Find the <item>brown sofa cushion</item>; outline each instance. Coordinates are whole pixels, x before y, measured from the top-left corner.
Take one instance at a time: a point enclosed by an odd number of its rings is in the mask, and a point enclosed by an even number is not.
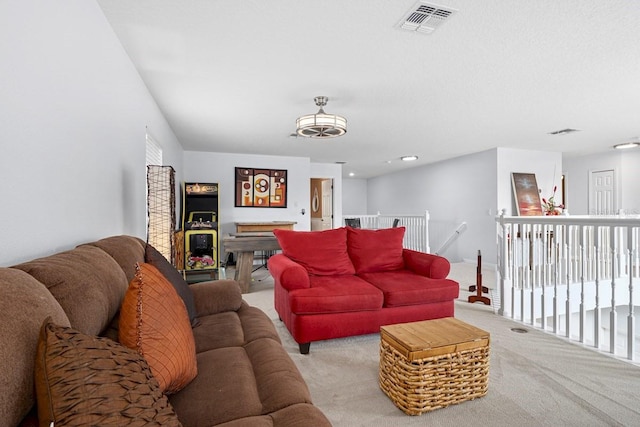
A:
[[[135,267],[136,263],[145,261],[145,247],[146,243],[142,240],[136,237],[124,235],[108,237],[97,241],[85,244],[86,245],[98,247],[108,254],[118,263],[125,274],[127,283],[135,276]]]
[[[67,327],[56,326],[48,317],[43,323],[38,343],[35,374],[38,400],[38,414],[40,425],[48,426],[53,421],[56,425],[75,426],[102,425],[161,426],[181,426],[166,396],[162,393],[145,360],[133,350],[127,348],[109,339],[89,336]]]
[[[198,317],[214,314],[227,311],[235,311],[239,309],[243,301],[239,283],[233,280],[227,279],[219,280],[196,283],[190,286],[194,296],[196,313]]]
[[[179,391],[197,376],[197,365],[194,339],[185,305],[167,279],[154,267],[149,264],[143,263],[138,265],[138,269],[134,278],[131,282],[122,303],[119,326],[119,340],[125,346],[135,349],[146,359],[163,392],[172,393]]]
[[[34,385],[34,368],[39,331],[43,321],[47,316],[51,316],[57,323],[68,326],[69,321],[62,308],[49,292],[44,285],[23,271],[10,268],[0,268],[0,288],[2,292],[0,299],[0,359],[2,366],[0,370],[0,425],[17,426],[35,404]]]
[[[179,393],[170,395],[169,399],[180,420],[187,426],[211,426],[246,417],[256,416],[264,414],[263,407],[258,390],[252,364],[243,347],[225,347],[197,354],[199,375]]]
[[[59,303],[66,313],[73,328],[89,335],[98,335],[108,326],[118,310],[127,288],[127,281],[124,273],[115,260],[101,249],[93,246],[83,245],[74,249],[24,263],[14,267],[28,273],[44,284]]]
[[[158,250],[151,245],[146,244],[145,253],[145,262],[155,267],[172,285],[185,304],[190,321],[192,326],[196,326],[198,322],[196,316],[196,312],[194,298],[193,294],[189,286],[182,276],[167,260]]]

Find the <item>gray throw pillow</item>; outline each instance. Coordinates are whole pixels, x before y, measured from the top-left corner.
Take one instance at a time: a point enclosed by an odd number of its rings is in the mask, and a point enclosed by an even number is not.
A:
[[[145,262],[155,267],[172,285],[185,304],[191,325],[193,327],[197,326],[199,322],[196,317],[195,303],[192,291],[178,270],[172,265],[167,260],[160,252],[151,245],[147,243],[145,251]]]

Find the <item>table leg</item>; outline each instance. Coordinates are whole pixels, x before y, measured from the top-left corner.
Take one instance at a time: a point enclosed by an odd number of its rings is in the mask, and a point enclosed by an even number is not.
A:
[[[253,264],[254,252],[252,251],[247,251],[245,252],[239,252],[235,271],[234,280],[238,281],[240,285],[242,293],[248,293],[251,280],[251,276]]]

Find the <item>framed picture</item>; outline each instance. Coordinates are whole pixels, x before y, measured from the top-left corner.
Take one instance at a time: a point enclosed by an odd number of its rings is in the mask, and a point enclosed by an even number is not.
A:
[[[512,184],[516,206],[518,216],[539,216],[543,215],[540,197],[535,174],[531,173],[512,173]]]
[[[262,169],[237,167],[235,169],[235,207],[256,207],[287,208],[287,170]]]

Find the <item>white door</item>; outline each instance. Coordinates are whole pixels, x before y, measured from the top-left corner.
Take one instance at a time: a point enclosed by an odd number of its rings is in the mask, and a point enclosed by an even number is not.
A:
[[[612,215],[616,213],[616,203],[615,170],[603,170],[601,171],[591,171],[589,183],[589,215]]]
[[[330,178],[322,181],[322,230],[327,230],[333,228],[333,203],[332,205],[333,197],[333,182]]]

